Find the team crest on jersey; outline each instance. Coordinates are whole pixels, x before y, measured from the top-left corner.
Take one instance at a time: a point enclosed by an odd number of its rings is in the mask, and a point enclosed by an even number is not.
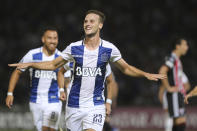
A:
[[[101,61],[103,62],[107,62],[109,58],[109,55],[107,53],[103,53],[102,55],[101,53]]]

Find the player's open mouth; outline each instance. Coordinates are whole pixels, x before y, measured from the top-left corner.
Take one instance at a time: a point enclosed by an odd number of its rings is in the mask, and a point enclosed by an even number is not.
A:
[[[93,28],[89,27],[84,28],[87,30],[91,30]]]
[[[53,48],[56,48],[56,44],[50,44],[49,46]]]

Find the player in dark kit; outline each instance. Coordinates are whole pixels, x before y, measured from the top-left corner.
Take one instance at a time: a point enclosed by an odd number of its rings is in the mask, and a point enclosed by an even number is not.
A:
[[[183,78],[183,71],[182,64],[180,58],[182,56],[186,54],[188,50],[189,49],[187,40],[184,38],[178,38],[173,44],[173,50],[170,56],[168,57],[166,57],[165,64],[161,66],[160,70],[159,72],[168,76],[168,79],[165,79],[161,80],[163,84],[167,91],[167,95],[168,107],[169,114],[173,119],[173,126],[172,131],[184,131],[185,129],[186,118],[185,116],[184,97],[186,93],[186,91],[183,85],[182,76]]]

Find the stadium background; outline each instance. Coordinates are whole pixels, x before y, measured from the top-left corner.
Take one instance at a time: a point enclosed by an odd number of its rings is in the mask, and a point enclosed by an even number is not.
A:
[[[82,27],[84,15],[85,12],[90,9],[96,9],[100,10],[106,14],[106,20],[101,34],[103,39],[113,42],[120,50],[124,59],[133,65],[148,72],[156,73],[163,62],[164,56],[169,53],[170,42],[173,37],[177,35],[183,35],[190,38],[190,48],[188,54],[182,58],[184,70],[190,81],[192,89],[196,85],[197,71],[196,72],[197,62],[196,60],[197,56],[196,32],[197,28],[197,0],[121,0],[86,0],[80,1],[76,0],[43,0],[39,1],[31,0],[5,0],[7,1],[0,0],[0,58],[0,77],[1,81],[0,94],[0,120],[3,122],[6,116],[2,117],[3,114],[11,114],[15,112],[19,113],[28,111],[29,83],[28,73],[23,74],[17,86],[14,94],[15,96],[14,106],[12,110],[8,110],[5,106],[5,99],[10,75],[14,68],[8,68],[7,64],[18,62],[29,49],[39,47],[41,44],[40,38],[42,29],[47,26],[57,26],[59,33],[59,43],[58,47],[61,51],[71,42],[76,41],[83,38],[83,31]],[[119,86],[118,107],[128,107],[130,110],[132,107],[145,108],[157,108],[161,110],[161,106],[158,100],[158,82],[151,82],[142,78],[131,78],[124,75],[114,68],[113,69]],[[194,109],[197,103],[197,98],[192,98],[189,107]],[[10,116],[9,121],[15,116]],[[5,130],[7,130],[5,125]]]

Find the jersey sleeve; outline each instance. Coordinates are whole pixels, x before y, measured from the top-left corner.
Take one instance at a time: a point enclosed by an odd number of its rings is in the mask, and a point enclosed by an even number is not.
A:
[[[74,61],[74,60],[71,54],[71,45],[70,45],[66,47],[67,48],[63,50],[61,55],[63,59],[67,60],[68,61]]]
[[[172,57],[166,57],[165,60],[165,65],[171,69],[174,67],[174,63],[175,59]]]
[[[122,58],[121,54],[119,50],[116,46],[113,45],[112,47],[112,51],[110,59],[111,62],[115,62]]]
[[[18,62],[21,63],[26,63],[33,62],[32,55],[31,51],[30,51]],[[23,72],[27,69],[19,69]]]
[[[187,83],[188,82],[188,78],[184,72],[182,72],[182,81],[183,83]]]
[[[104,76],[108,77],[112,72],[110,64],[108,63],[106,67],[106,75]]]

